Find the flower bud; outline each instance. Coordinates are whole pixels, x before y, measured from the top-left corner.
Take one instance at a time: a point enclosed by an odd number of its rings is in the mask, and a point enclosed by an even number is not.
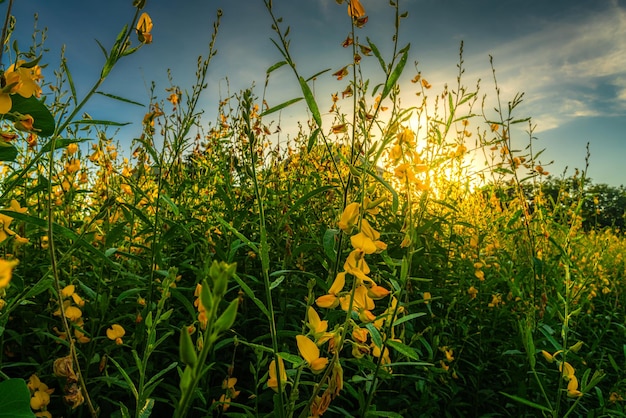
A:
[[[216,321],[215,324],[215,333],[219,333],[226,330],[230,329],[235,321],[239,302],[238,299],[234,299]]]
[[[179,348],[181,361],[185,364],[192,367],[197,363],[197,354],[189,332],[189,327],[185,326],[181,330],[180,337],[180,341]]]

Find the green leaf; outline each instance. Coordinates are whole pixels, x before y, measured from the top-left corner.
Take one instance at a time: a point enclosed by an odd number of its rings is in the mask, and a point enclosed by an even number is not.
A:
[[[369,38],[366,38],[369,46],[373,53],[376,58],[378,59],[382,69],[385,73],[386,74],[388,70],[385,62],[378,48],[372,42]]]
[[[83,119],[79,120],[70,122],[73,124],[79,125],[92,125],[113,126],[125,126],[130,124],[132,122],[117,122],[104,120],[86,119]]]
[[[365,416],[368,418],[371,417],[377,417],[396,418],[403,418],[403,415],[399,414],[399,413],[387,411],[368,411]]]
[[[380,333],[376,327],[371,323],[367,323],[366,326],[369,332],[372,339],[372,341],[377,347],[381,348],[383,344],[382,337]]]
[[[389,339],[387,341],[387,345],[406,357],[415,360],[419,360],[419,356],[414,349],[402,343]]]
[[[12,145],[11,145],[3,143],[0,146],[0,161],[15,161],[16,158],[18,153],[17,148]]]
[[[315,79],[321,75],[325,73],[330,71],[331,69],[332,68],[327,68],[327,69],[320,71],[311,76],[306,80],[307,82]]]
[[[26,380],[15,378],[13,379],[6,380],[0,383],[0,418],[34,418],[35,416],[31,410],[30,405],[30,394],[25,381]]]
[[[150,417],[155,401],[154,399],[146,399],[146,400],[143,406],[139,411],[137,417],[138,418],[146,418]]]
[[[72,75],[67,65],[67,61],[64,57],[61,62],[61,65],[64,73],[66,74],[72,97],[74,104],[78,104],[78,99],[76,90]]]
[[[308,193],[301,197],[293,204],[284,217],[284,219],[288,219],[291,213],[298,209],[310,199],[314,196],[318,194],[323,193],[336,188],[336,186],[332,186],[326,185],[328,186],[323,186],[316,189]]]
[[[272,72],[283,66],[287,64],[287,62],[285,61],[281,61],[276,63],[267,69],[266,74],[268,74],[268,75]]]
[[[324,234],[323,239],[323,244],[324,252],[328,259],[334,261],[336,257],[335,244],[335,240],[338,235],[340,231],[337,229],[327,229]]]
[[[316,128],[312,133],[309,138],[307,146],[307,150],[309,153],[312,149],[317,143],[317,138],[319,134],[320,130],[320,128]]]
[[[389,76],[386,82],[381,95],[381,100],[385,98],[391,91],[396,84],[404,68],[408,58],[408,52],[411,44],[409,44],[398,53],[402,54],[398,63]]]
[[[518,402],[536,409],[538,409],[545,412],[551,412],[553,411],[549,408],[544,406],[533,402],[521,397],[513,395],[508,394],[503,392],[498,392],[501,394],[509,398]]]
[[[301,101],[304,98],[300,97],[297,97],[299,98],[292,99],[270,108],[266,110],[259,115],[261,117],[268,115],[283,109],[289,106],[294,103]]]
[[[318,107],[312,92],[306,81],[300,76],[299,81],[304,97],[308,106],[317,125],[317,127],[321,127],[322,125],[321,115]]]
[[[237,275],[234,275],[233,277],[243,290],[246,295],[255,303],[267,318],[271,317],[268,310],[261,300],[256,297],[253,290]]]
[[[120,403],[120,411],[122,418],[131,418],[130,412],[128,408],[122,403]]]
[[[393,325],[394,327],[410,320],[426,315],[426,313],[424,312],[417,312],[419,313],[415,313],[407,315],[394,321]]]
[[[11,96],[12,104],[11,113],[19,113],[23,115],[27,114],[33,117],[34,121],[33,125],[34,129],[38,136],[43,137],[47,137],[53,135],[55,131],[55,120],[45,104],[40,100],[33,96],[29,98],[25,98],[17,94]],[[5,116],[14,122],[17,119],[14,115],[8,114]]]
[[[145,105],[141,103],[128,99],[115,95],[98,91],[95,93],[115,100],[116,100],[135,105],[142,107],[145,107]]]
[[[398,195],[393,186],[380,176],[376,173],[368,169],[367,173],[375,179],[391,193],[392,197],[392,212],[396,212],[398,208],[399,202]]]

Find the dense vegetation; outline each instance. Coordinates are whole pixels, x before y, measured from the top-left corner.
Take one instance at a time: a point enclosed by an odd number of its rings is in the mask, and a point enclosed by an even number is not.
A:
[[[583,167],[570,177],[554,178],[540,162],[531,119],[514,115],[523,95],[500,101],[495,75],[497,108],[490,111],[480,90],[464,85],[462,54],[456,83],[434,94],[425,76],[416,70],[411,85],[398,84],[410,51],[396,36],[391,57],[383,57],[374,40],[359,40],[358,31],[368,20],[360,1],[337,2],[347,17],[346,61],[335,75],[344,90],[327,98],[312,95],[311,76],[292,62],[287,28],[270,1],[266,3],[281,60],[266,73],[291,72],[303,95],[279,104],[251,89],[221,99],[216,121],[208,124],[196,109],[218,38],[219,12],[207,57],[200,60],[193,87],[168,86],[162,99],[156,91],[142,122],[142,135],[125,149],[110,132],[116,122],[82,119],[81,110],[118,62],[151,42],[152,23],[142,0],[135,0],[136,14],[106,52],[107,63],[86,97],[78,97],[65,60],[52,81],[42,78],[42,44],[25,51],[5,48],[0,109],[2,113],[0,199],[0,416],[134,417],[209,416],[508,417],[625,416],[626,374],[624,188],[592,183]],[[288,141],[278,142],[273,116],[299,101],[307,105],[310,117]],[[399,96],[407,88],[422,100],[416,107],[401,107]],[[379,61],[378,76],[370,80],[361,68],[361,60]],[[405,15],[393,0],[397,29]],[[330,112],[319,111],[329,101]]]

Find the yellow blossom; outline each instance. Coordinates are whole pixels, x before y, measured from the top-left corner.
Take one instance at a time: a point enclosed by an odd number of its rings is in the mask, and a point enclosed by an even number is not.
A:
[[[327,331],[328,327],[328,320],[321,320],[318,314],[312,306],[309,306],[307,316],[308,322],[308,326],[313,334],[316,341],[321,335]]]
[[[152,35],[151,33],[153,26],[152,20],[148,14],[144,12],[141,15],[138,21],[136,28],[138,36],[139,41],[145,44],[150,44],[152,41]]]
[[[300,354],[314,373],[319,373],[323,371],[326,367],[328,363],[328,358],[320,357],[320,351],[316,344],[310,339],[303,335],[297,335],[296,338],[298,349]]]
[[[432,296],[430,292],[424,292],[423,295],[423,299],[425,304],[428,304],[429,302],[432,298]]]
[[[65,286],[62,290],[61,293],[61,294],[64,299],[69,297],[74,294],[75,290],[75,285],[71,285],[73,284]]]
[[[414,147],[415,145],[415,136],[414,132],[410,129],[409,128],[405,128],[401,131],[403,132],[398,133],[396,137],[398,146],[399,145],[404,144],[410,147]]]
[[[271,388],[276,392],[278,391],[278,380],[276,372],[276,364],[275,360],[272,360],[269,367],[269,378],[267,384]],[[287,377],[283,360],[281,357],[278,357],[278,368],[280,375],[280,380],[281,386],[284,386],[287,381]]]
[[[359,19],[365,16],[365,10],[359,0],[350,0],[348,7],[348,14],[353,18]]]
[[[477,289],[473,286],[472,286],[468,289],[468,293],[471,299],[475,299],[476,298],[478,293],[478,289]]]
[[[573,378],[575,373],[575,370],[571,364],[567,362],[561,362],[559,365],[559,372],[560,370],[564,379],[569,380]]]
[[[340,302],[339,298],[336,295],[332,294],[327,294],[317,298],[315,302],[318,307],[332,309],[338,306]]]
[[[125,330],[121,325],[117,324],[113,324],[110,328],[106,330],[106,334],[109,339],[115,341],[116,344],[119,345],[123,344],[122,338],[125,334],[126,332]]]
[[[38,410],[43,408],[47,406],[50,402],[50,395],[46,392],[40,390],[36,390],[33,394],[30,400],[30,405],[33,410]]]
[[[573,374],[568,381],[567,390],[567,396],[571,398],[581,397],[583,394],[578,389],[578,383],[577,379]]]
[[[360,209],[360,203],[354,202],[347,205],[343,212],[338,225],[340,229],[347,234],[351,233],[352,229],[355,227],[359,217]]]
[[[12,107],[12,103],[11,94],[18,94],[25,98],[29,98],[33,95],[37,97],[41,97],[41,88],[37,82],[42,78],[41,69],[38,65],[28,68],[23,67],[24,61],[21,60],[16,63],[11,65],[3,75],[3,87],[0,91],[0,114],[8,113]]]
[[[6,288],[9,284],[11,280],[14,267],[19,264],[19,260],[8,260],[0,259],[0,289]]]
[[[367,294],[371,299],[376,300],[382,299],[390,294],[389,290],[383,287],[378,285],[375,285],[367,289]]]
[[[17,130],[26,132],[33,131],[34,129],[34,118],[29,114],[25,114],[27,115],[22,115],[14,121],[14,126]]]

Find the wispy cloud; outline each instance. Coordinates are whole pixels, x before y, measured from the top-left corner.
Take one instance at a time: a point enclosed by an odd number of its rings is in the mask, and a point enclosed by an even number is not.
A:
[[[524,90],[539,130],[552,129],[575,118],[604,115],[609,116],[623,115],[626,110],[626,11],[613,2],[610,7],[574,20],[553,21],[534,32],[498,46],[490,53],[496,58],[498,79],[504,93],[508,94]]]

